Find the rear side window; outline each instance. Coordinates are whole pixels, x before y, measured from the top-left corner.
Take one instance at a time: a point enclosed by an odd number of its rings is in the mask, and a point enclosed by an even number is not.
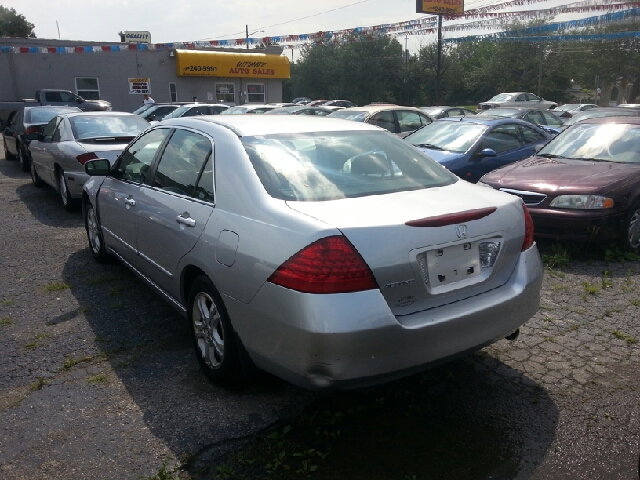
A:
[[[250,137],[243,137],[242,142],[256,172],[267,192],[273,197],[286,200],[319,201],[375,195],[447,185],[456,182],[457,178],[442,166],[421,153],[411,145],[387,133],[378,131],[340,131],[297,134],[284,134]]]
[[[481,146],[481,150],[487,148],[493,149],[497,154],[518,148],[521,146],[520,136],[517,124],[508,124],[506,125],[501,125],[496,127],[483,138]]]
[[[524,125],[519,125],[520,129],[522,133],[523,139],[525,145],[529,145],[535,143],[539,143],[543,142],[547,140],[547,138],[544,134]]]

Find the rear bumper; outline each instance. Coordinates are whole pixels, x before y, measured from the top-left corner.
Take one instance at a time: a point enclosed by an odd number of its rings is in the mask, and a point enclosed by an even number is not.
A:
[[[82,198],[82,190],[84,185],[90,176],[83,172],[66,172],[65,170],[64,175],[67,182],[67,187],[70,194],[72,198]]]
[[[371,290],[354,294],[318,295],[303,294],[266,283],[248,306],[226,296],[225,303],[233,324],[251,358],[257,366],[304,388],[315,389],[358,387],[378,383],[407,375],[480,348],[503,338],[520,327],[538,310],[543,269],[536,246],[522,253],[509,282],[491,291],[447,305],[397,318],[392,314],[379,290]]]

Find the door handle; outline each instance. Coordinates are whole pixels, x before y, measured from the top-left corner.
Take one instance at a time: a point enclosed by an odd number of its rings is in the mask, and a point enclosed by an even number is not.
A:
[[[184,225],[188,227],[195,227],[196,225],[196,221],[192,218],[190,217],[188,213],[187,214],[186,212],[181,215],[176,216],[176,221],[180,224]]]
[[[129,206],[135,206],[136,204],[135,200],[131,198],[125,198],[124,201],[125,204]]]

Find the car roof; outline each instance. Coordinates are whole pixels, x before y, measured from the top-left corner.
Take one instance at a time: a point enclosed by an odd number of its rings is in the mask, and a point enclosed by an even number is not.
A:
[[[239,137],[246,136],[265,135],[281,133],[298,133],[344,131],[382,131],[378,127],[363,123],[328,117],[279,115],[272,115],[267,122],[262,115],[204,115],[206,116],[184,117],[175,119],[163,120],[162,125],[179,125],[206,130],[209,124],[215,124],[228,128],[236,133]]]
[[[437,120],[437,122],[442,122],[446,121],[451,122],[463,122],[480,124],[489,126],[498,124],[507,123],[515,123],[523,125],[530,127],[539,128],[534,125],[528,122],[514,118],[510,117],[503,117],[485,116],[475,115],[477,116],[463,117],[447,117]]]
[[[608,123],[625,124],[635,124],[640,125],[640,116],[623,116],[617,117],[614,116],[610,117],[603,117],[586,119],[578,124],[604,124]]]
[[[396,105],[390,105],[369,105],[358,107],[351,107],[340,110],[342,112],[348,111],[357,112],[366,112],[373,113],[381,111],[390,110],[407,110],[416,111],[422,113],[426,113],[419,109],[420,108],[406,106]]]
[[[140,116],[129,112],[115,111],[93,111],[89,112],[83,111],[75,112],[59,114],[65,116],[69,118],[77,116],[95,116],[100,117],[121,116],[133,116],[137,117]]]

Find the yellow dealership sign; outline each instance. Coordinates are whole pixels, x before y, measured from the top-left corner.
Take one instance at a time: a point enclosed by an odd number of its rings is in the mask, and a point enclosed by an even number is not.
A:
[[[286,56],[249,53],[218,52],[194,50],[175,50],[177,76],[184,76],[241,77],[248,78],[290,78],[290,65],[289,60]]]
[[[464,0],[416,0],[416,13],[442,14],[459,14],[464,13]]]

